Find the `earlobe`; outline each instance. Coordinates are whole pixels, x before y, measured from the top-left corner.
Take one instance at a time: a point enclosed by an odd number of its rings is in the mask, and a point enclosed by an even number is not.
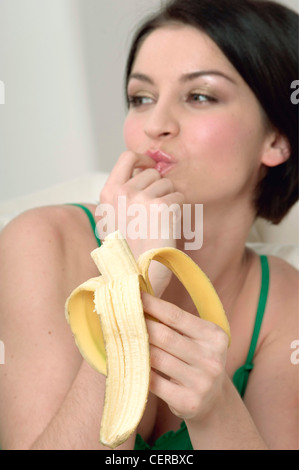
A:
[[[270,139],[268,140],[267,147],[264,152],[262,158],[261,162],[266,166],[271,167],[277,166],[287,161],[290,156],[291,150],[289,142],[286,136],[282,135],[278,131],[274,131],[271,135]]]

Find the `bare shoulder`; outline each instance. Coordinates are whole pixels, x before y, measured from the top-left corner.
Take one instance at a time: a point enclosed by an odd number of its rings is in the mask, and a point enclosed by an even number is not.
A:
[[[69,389],[81,363],[82,359],[76,347],[65,317],[64,306],[66,298],[78,284],[98,274],[89,254],[97,245],[88,220],[82,209],[69,206],[49,206],[26,211],[10,222],[0,233],[0,310],[1,340],[5,346],[5,364],[0,366],[0,444],[2,448],[28,447],[43,430],[57,410]]]
[[[36,327],[40,328],[44,324],[61,323],[63,316],[62,308],[64,301],[73,289],[89,278],[99,274],[90,256],[90,252],[97,246],[96,241],[86,214],[79,208],[66,205],[36,208],[22,213],[8,224],[0,234],[0,256],[1,260],[0,273],[0,287],[3,291],[0,300],[0,317],[8,312],[11,318],[20,313],[12,306],[19,304],[14,292],[19,292],[22,298],[23,309],[31,307],[30,314],[31,322],[37,314],[39,318]],[[10,308],[5,311],[3,305],[4,299]],[[21,324],[19,320],[19,327],[28,328],[28,324]],[[43,303],[43,315],[41,316],[41,307],[38,303]],[[35,303],[40,308],[34,308]],[[52,304],[52,308],[48,307]]]
[[[270,281],[269,294],[269,316],[272,328],[279,325],[281,333],[287,328],[298,327],[298,288],[299,274],[297,269],[282,259],[274,256],[269,256]]]
[[[270,281],[268,298],[259,341],[254,360],[254,367],[250,375],[245,397],[245,402],[259,430],[271,449],[298,449],[298,444],[298,366],[294,365],[291,360],[292,351],[291,346],[292,342],[298,339],[298,271],[292,266],[283,260],[269,255]]]
[[[257,357],[260,357],[262,353],[277,345],[284,344],[284,349],[287,350],[287,344],[296,339],[295,337],[298,332],[299,286],[299,274],[297,269],[284,260],[275,256],[268,256],[269,266],[269,288],[266,306],[260,335],[257,350]]]
[[[72,259],[82,267],[87,264],[87,269],[93,267],[92,263],[88,264],[90,251],[97,246],[96,240],[87,217],[81,208],[69,205],[59,205],[55,206],[46,206],[32,209],[25,212],[16,217],[4,228],[0,234],[0,248],[4,256],[9,257],[13,260],[18,256],[18,262],[28,262],[28,256],[31,256],[30,263],[34,263],[34,253],[36,254],[35,259],[40,255],[39,262],[42,263],[44,259],[48,257],[62,265],[62,257],[65,270],[65,274],[78,273],[78,268],[74,272],[70,269],[66,272],[67,264],[72,262]],[[84,204],[89,208],[91,212],[94,212],[96,206]]]
[[[293,266],[289,263],[283,259],[276,256],[268,256],[269,263],[271,271],[271,275],[274,275],[273,279],[274,281],[278,280],[282,282],[284,278],[287,283],[293,279],[295,282],[298,278],[298,270]]]

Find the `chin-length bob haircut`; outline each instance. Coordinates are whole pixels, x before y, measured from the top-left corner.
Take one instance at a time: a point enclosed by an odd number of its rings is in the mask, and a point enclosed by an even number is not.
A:
[[[298,107],[292,98],[292,85],[298,78],[298,15],[292,10],[272,1],[248,0],[174,0],[168,2],[155,14],[148,18],[138,29],[133,39],[127,62],[125,80],[126,89],[136,55],[145,38],[153,31],[169,24],[180,24],[192,26],[205,33],[215,42],[252,90],[264,111],[270,124],[289,140],[291,154],[287,161],[277,166],[264,169],[263,175],[256,188],[254,195],[254,204],[257,217],[261,217],[275,224],[279,223],[298,199]]]

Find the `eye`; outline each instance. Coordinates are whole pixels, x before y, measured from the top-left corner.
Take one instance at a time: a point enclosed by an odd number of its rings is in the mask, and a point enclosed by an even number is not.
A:
[[[136,108],[141,106],[144,105],[152,104],[154,99],[148,96],[132,95],[130,96],[129,94],[128,99],[129,107]]]
[[[200,93],[190,93],[187,98],[187,101],[191,103],[202,104],[200,103],[212,102],[216,102],[217,100],[211,96],[206,94]]]

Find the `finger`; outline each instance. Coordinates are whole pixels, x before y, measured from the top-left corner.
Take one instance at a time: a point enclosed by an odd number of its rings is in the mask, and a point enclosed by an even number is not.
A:
[[[185,389],[181,386],[163,377],[158,373],[152,369],[150,377],[150,391],[153,393],[159,398],[166,402],[173,412],[178,409],[184,408],[184,404],[186,401],[186,393]],[[175,413],[179,416],[179,412]]]
[[[198,315],[189,313],[173,304],[144,292],[141,293],[144,310],[147,313],[172,329],[204,346],[209,349],[213,348],[220,352],[226,352],[228,345],[228,337],[224,330],[217,325],[207,320],[202,319]]]
[[[151,345],[154,347],[158,348],[162,351],[187,364],[193,365],[197,362],[197,358],[200,352],[200,348],[199,345],[189,338],[161,323],[148,319],[147,318],[146,323]]]
[[[194,374],[193,368],[188,364],[174,356],[159,348],[151,344],[150,349],[151,367],[168,377],[174,381],[179,384],[184,384],[184,386],[191,386],[190,377],[192,378]]]
[[[168,401],[168,396],[176,395],[180,389],[181,385],[169,380],[168,377],[164,377],[160,374],[152,367],[150,374],[150,390],[165,401]]]
[[[190,313],[185,311],[173,304],[144,292],[141,293],[144,311],[161,322],[180,333],[192,339],[197,339],[200,335],[200,329],[204,327],[204,323],[209,323]]]
[[[158,179],[160,180],[155,181],[151,184],[145,189],[145,194],[151,199],[153,199],[161,197],[173,192],[174,191],[173,184],[169,179],[163,178]]]
[[[192,365],[197,365],[203,360],[207,359],[225,360],[228,344],[228,338],[226,333],[217,325],[209,321],[201,319],[200,317],[189,313],[170,303],[146,293],[142,292],[142,298],[144,310],[147,314],[160,321],[148,325],[149,331],[151,328],[151,341],[156,345],[179,357],[186,362]],[[157,331],[157,325],[163,326],[164,330]]]
[[[127,151],[122,153],[115,165],[107,180],[107,184],[115,185],[118,186],[123,184],[129,180],[132,176],[134,169],[141,168],[153,168],[156,163],[153,159],[146,155],[138,154],[131,151]]]
[[[143,167],[139,167],[141,168],[136,168],[133,170],[132,177],[133,178],[137,175],[143,171],[144,171],[145,168]]]
[[[177,204],[180,206],[182,206],[184,202],[184,195],[181,193],[177,191],[174,191],[174,192],[167,194],[163,197],[164,202],[169,206],[172,204]]]
[[[153,168],[146,168],[141,171],[137,170],[138,171],[140,171],[132,177],[126,184],[127,187],[138,191],[142,191],[152,184],[162,179],[158,171]]]
[[[217,371],[220,365],[224,366],[226,358],[226,348],[221,346],[220,349],[215,342],[206,338],[193,340],[188,337],[183,335],[163,324],[162,323],[147,319],[146,322],[150,340],[150,345],[157,348],[164,353],[180,361],[180,365],[185,364],[194,369],[201,370]],[[166,367],[162,364],[160,371],[166,373],[169,365],[173,364],[173,368],[169,370],[168,375],[183,383],[188,384],[187,368],[182,370],[179,365],[169,359],[165,356],[163,360],[167,359],[169,363]],[[195,374],[191,373],[188,377],[191,377]],[[172,370],[176,371],[174,373],[170,372]]]

